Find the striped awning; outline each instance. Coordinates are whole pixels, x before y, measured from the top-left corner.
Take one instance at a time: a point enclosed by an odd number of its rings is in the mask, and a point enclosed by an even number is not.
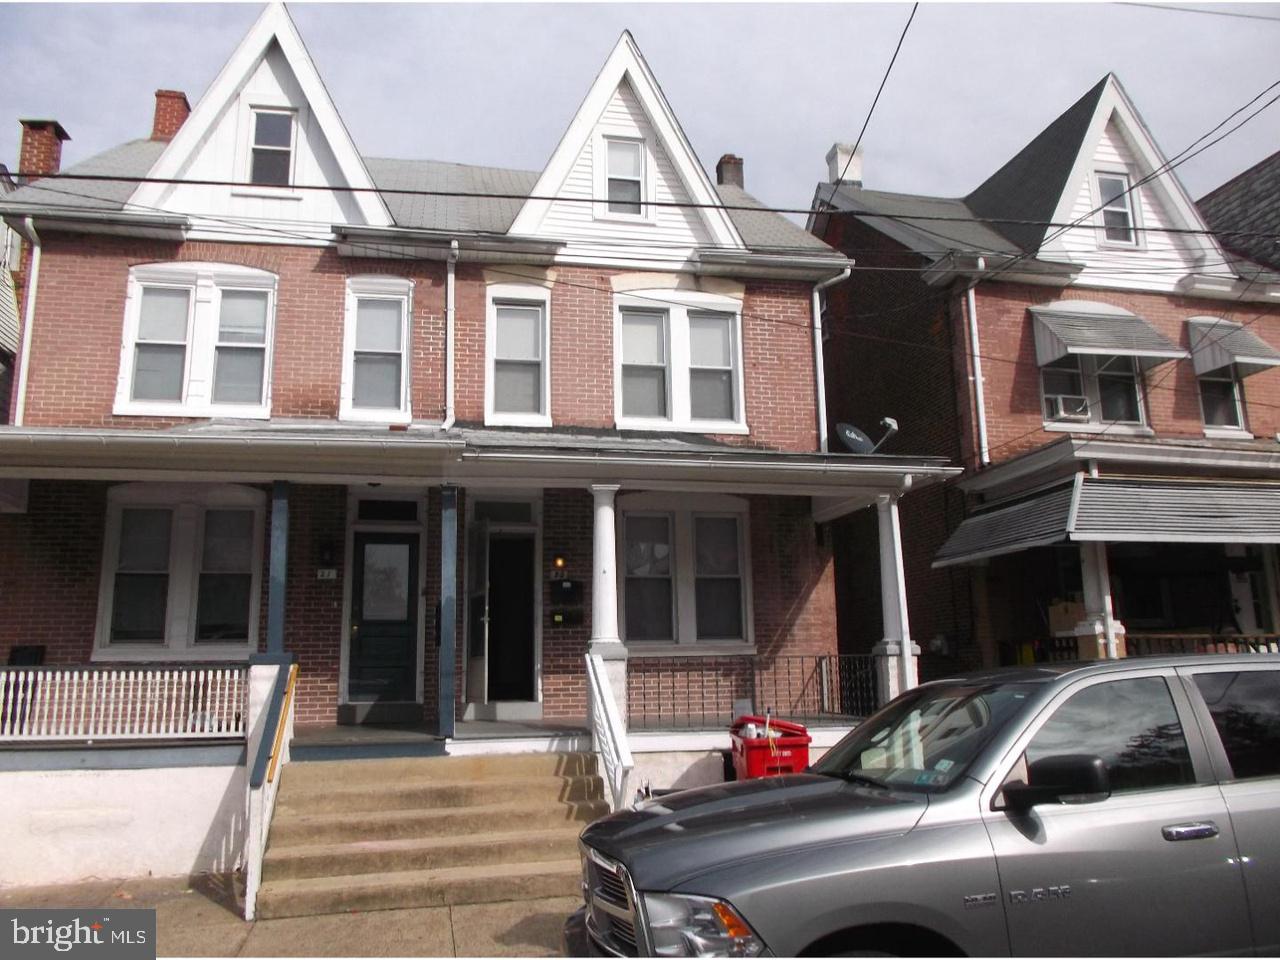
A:
[[[1188,321],[1193,362],[1197,375],[1215,372],[1234,364],[1239,375],[1246,376],[1280,365],[1280,353],[1253,332],[1237,323],[1214,317],[1195,317]]]
[[[1044,366],[1070,355],[1132,356],[1144,370],[1168,361],[1188,357],[1188,352],[1171,341],[1140,317],[1120,307],[1089,301],[1059,301],[1029,308],[1035,319],[1037,363]]]
[[[939,550],[932,565],[936,568],[977,562],[987,558],[1066,541],[1181,543],[1280,543],[1280,483],[1176,480],[1114,477],[1091,478],[1079,473],[1074,481],[971,516],[965,519]]]

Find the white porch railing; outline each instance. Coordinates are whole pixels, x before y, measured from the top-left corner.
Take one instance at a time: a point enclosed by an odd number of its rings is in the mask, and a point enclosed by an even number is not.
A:
[[[280,779],[280,769],[290,761],[290,747],[294,732],[295,692],[299,666],[293,664],[286,668],[258,667],[254,670],[275,671],[270,693],[264,704],[265,710],[261,724],[255,719],[250,748],[246,753],[246,762],[250,764],[247,795],[248,813],[244,856],[246,885],[244,914],[246,922],[254,920],[256,915],[256,900],[261,883],[263,862]]]
[[[599,760],[608,791],[611,810],[618,811],[629,804],[629,783],[634,764],[628,741],[627,730],[612,687],[603,658],[599,655],[587,654],[586,658],[594,750]]]
[[[0,743],[190,739],[237,739],[244,738],[247,688],[245,666],[188,666],[0,667]]]

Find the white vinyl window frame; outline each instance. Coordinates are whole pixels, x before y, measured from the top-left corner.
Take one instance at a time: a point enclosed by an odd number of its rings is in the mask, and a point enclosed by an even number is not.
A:
[[[731,495],[645,492],[619,496],[617,500],[616,529],[619,612],[619,631],[631,657],[734,655],[755,654],[749,512],[748,501]],[[628,516],[668,518],[672,542],[671,578],[673,583],[673,640],[669,642],[654,640],[628,640],[626,617],[626,520]],[[743,636],[735,639],[698,640],[697,631],[697,561],[695,535],[696,519],[703,518],[733,518],[737,524],[738,567],[741,586],[741,618]]]
[[[1091,178],[1091,186],[1095,219],[1097,242],[1100,248],[1143,249],[1142,232],[1139,211],[1140,205],[1138,201],[1139,190],[1133,188],[1133,179],[1126,168],[1103,165],[1095,169]],[[1106,212],[1122,212],[1127,216],[1130,238],[1126,240],[1111,239],[1107,235]],[[1109,203],[1103,202],[1102,178],[1122,181],[1122,193],[1117,199]]]
[[[1148,435],[1152,432],[1148,421],[1145,379],[1136,358],[1129,358],[1133,365],[1134,394],[1139,419],[1134,421],[1103,419],[1099,368],[1113,357],[1071,353],[1077,360],[1088,410],[1087,417],[1076,418],[1049,419],[1049,395],[1045,389],[1045,373],[1054,369],[1048,366],[1041,367],[1039,381],[1041,397],[1041,411],[1044,427],[1048,431],[1100,432],[1104,430],[1113,435]],[[1121,375],[1102,372],[1103,377],[1111,376],[1117,379],[1128,379]]]
[[[593,205],[593,220],[625,223],[642,224],[655,222],[657,208],[652,204],[656,197],[656,165],[652,140],[639,130],[605,125],[597,129],[592,141]],[[640,152],[640,213],[610,210],[609,183],[611,176],[609,165],[609,146],[611,142],[623,144],[635,144]],[[615,179],[635,179],[629,176]]]
[[[1247,425],[1242,380],[1233,364],[1216,370],[1207,372],[1197,377],[1197,389],[1205,435],[1209,437],[1228,438],[1243,438],[1253,436]],[[1205,382],[1230,384],[1232,406],[1235,420],[1235,424],[1209,424],[1204,399],[1204,386]]]
[[[551,292],[546,286],[518,283],[488,284],[486,291],[485,380],[484,386],[485,424],[491,426],[551,427],[553,423],[551,403],[551,383],[552,379],[551,358]],[[497,356],[497,315],[499,306],[536,307],[540,309],[540,412],[518,412],[497,410],[495,405]]]
[[[742,326],[742,302],[735,298],[695,291],[647,290],[614,294],[614,416],[617,429],[745,435],[750,433],[745,410],[745,385]],[[666,417],[638,417],[625,415],[623,401],[623,311],[662,313],[666,320],[666,350],[668,408]],[[730,317],[733,403],[733,417],[729,419],[694,419],[691,409],[691,376],[690,315],[724,314]]]
[[[412,420],[411,397],[412,316],[414,282],[408,279],[386,276],[359,276],[347,278],[344,302],[344,339],[340,393],[339,419],[356,422],[388,424],[408,424]],[[354,401],[354,383],[358,306],[360,300],[384,300],[400,304],[400,380],[397,393],[398,404],[394,407],[358,407]]]
[[[112,413],[119,416],[269,418],[271,414],[271,388],[277,290],[277,276],[259,269],[232,264],[199,262],[173,262],[133,266],[128,277],[116,392]],[[189,294],[186,348],[180,400],[134,399],[134,384],[143,296],[146,288],[187,290]],[[220,336],[221,295],[224,290],[259,292],[266,296],[266,325],[263,349],[263,380],[259,403],[215,402],[213,396],[216,361]]]
[[[93,661],[190,661],[243,660],[258,650],[267,496],[265,491],[238,485],[135,483],[114,486],[108,492]],[[171,516],[164,642],[111,642],[111,633],[123,514],[130,509],[168,510]],[[216,510],[247,511],[253,515],[247,638],[229,642],[196,641],[197,619],[206,512]]]

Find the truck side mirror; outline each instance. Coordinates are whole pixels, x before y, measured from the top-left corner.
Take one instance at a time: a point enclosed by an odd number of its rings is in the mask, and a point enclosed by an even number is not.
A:
[[[1005,803],[1010,809],[1024,811],[1036,805],[1050,803],[1059,803],[1070,798],[1090,802],[1106,799],[1111,793],[1106,763],[1096,755],[1060,755],[1039,759],[1028,766],[1028,783],[1009,783],[1002,790]]]

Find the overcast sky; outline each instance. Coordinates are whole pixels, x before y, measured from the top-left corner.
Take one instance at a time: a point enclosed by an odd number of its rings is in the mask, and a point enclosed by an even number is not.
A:
[[[744,156],[747,190],[773,206],[806,206],[825,171],[824,155],[832,142],[856,137],[911,5],[907,4],[557,4],[293,4],[289,9],[353,137],[364,155],[435,159],[540,170],[623,28],[631,30],[708,170],[725,151]],[[1277,22],[1110,4],[923,4],[864,139],[864,180],[869,188],[942,195],[966,194],[1110,70],[1117,73],[1167,156],[1176,153],[1280,77],[1280,3],[1225,5],[1214,8],[1277,18]],[[69,131],[64,167],[120,142],[149,135],[155,88],[181,88],[195,103],[262,8],[256,5],[4,4],[0,42],[0,162],[16,166],[20,117],[56,118]],[[1280,103],[1178,170],[1195,198],[1280,148]]]

